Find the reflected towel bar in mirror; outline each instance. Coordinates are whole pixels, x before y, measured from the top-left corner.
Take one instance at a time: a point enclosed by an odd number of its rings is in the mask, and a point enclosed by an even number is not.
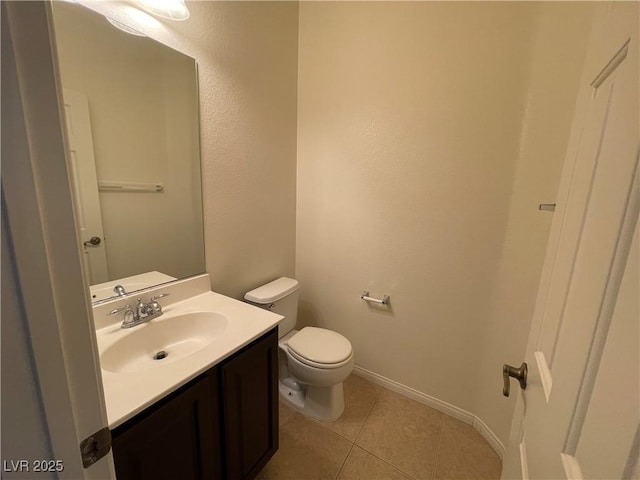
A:
[[[164,189],[162,184],[156,183],[139,183],[109,182],[98,182],[99,191],[104,192],[130,192],[153,193],[161,193]]]

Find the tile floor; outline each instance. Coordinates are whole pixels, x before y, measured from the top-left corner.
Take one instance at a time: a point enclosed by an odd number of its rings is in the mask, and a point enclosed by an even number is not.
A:
[[[280,443],[279,450],[256,478],[260,480],[284,479],[299,480],[365,480],[388,479],[393,480],[500,479],[501,463],[494,451],[474,428],[429,407],[383,388],[352,374],[345,382],[345,411],[341,418],[332,423],[316,421],[303,416],[284,404],[280,404]]]

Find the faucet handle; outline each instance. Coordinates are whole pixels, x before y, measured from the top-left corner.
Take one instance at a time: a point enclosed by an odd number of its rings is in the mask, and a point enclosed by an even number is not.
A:
[[[160,314],[162,311],[162,306],[156,301],[161,298],[169,295],[168,293],[164,293],[159,295],[151,297],[151,300],[149,304],[150,309],[152,314]]]
[[[136,316],[130,306],[131,305],[127,305],[121,308],[115,309],[109,312],[108,315],[112,315],[124,312],[124,316],[123,321],[120,328],[128,328],[136,324]]]
[[[107,315],[112,315],[117,314],[123,312],[125,312],[125,316],[128,312],[132,312],[130,305],[126,305],[126,306],[110,311]]]

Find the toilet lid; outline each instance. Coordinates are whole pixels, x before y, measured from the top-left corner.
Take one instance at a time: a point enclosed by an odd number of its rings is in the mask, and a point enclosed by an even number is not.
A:
[[[342,362],[350,357],[352,353],[352,347],[349,341],[343,336],[336,332],[330,330],[314,327],[305,327],[287,341],[287,345],[292,352],[305,359],[322,364],[334,364]]]

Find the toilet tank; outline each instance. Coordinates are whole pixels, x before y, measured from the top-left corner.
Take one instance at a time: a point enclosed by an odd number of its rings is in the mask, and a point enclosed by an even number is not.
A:
[[[255,305],[272,311],[285,317],[278,327],[278,334],[279,338],[285,335],[295,327],[297,320],[298,292],[299,284],[297,280],[286,277],[282,277],[250,291],[245,294],[244,299],[249,302]]]

